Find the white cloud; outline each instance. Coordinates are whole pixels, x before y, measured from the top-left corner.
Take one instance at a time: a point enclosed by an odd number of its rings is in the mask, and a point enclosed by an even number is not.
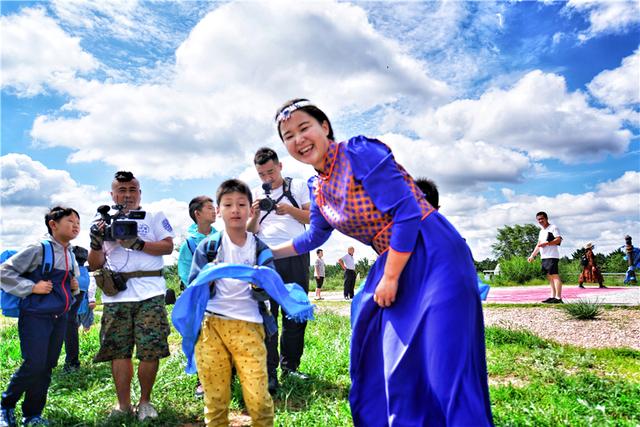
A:
[[[560,256],[570,256],[573,251],[583,246],[586,242],[591,241],[597,245],[600,252],[607,253],[624,244],[624,235],[640,236],[640,172],[628,171],[616,179],[599,185],[595,191],[578,194],[561,193],[554,196],[541,196],[505,191],[506,201],[499,203],[491,203],[483,197],[471,198],[453,194],[443,201],[441,210],[467,240],[477,260],[492,257],[491,246],[495,241],[497,229],[506,225],[535,223],[535,212],[545,211],[549,214],[550,222],[558,225],[564,238]],[[454,204],[452,212],[448,204],[450,199],[461,199],[468,205],[469,209],[459,209]]]
[[[96,207],[109,198],[108,191],[100,191],[94,187],[77,183],[66,171],[48,168],[40,162],[34,160],[23,154],[10,153],[0,157],[2,176],[0,188],[0,198],[2,206],[1,231],[3,248],[21,247],[46,233],[44,222],[44,216],[50,208],[56,205],[70,206],[80,213],[82,231],[78,241],[83,246],[88,245],[88,234],[89,224],[95,213]]]
[[[632,133],[623,128],[623,119],[608,111],[591,107],[585,95],[580,92],[568,92],[564,77],[536,70],[525,75],[510,89],[490,89],[475,100],[467,99],[454,101],[444,106],[415,117],[410,122],[410,127],[424,139],[442,144],[451,141],[483,141],[495,147],[499,146],[526,151],[532,159],[556,158],[568,163],[598,160],[608,153],[621,154],[627,149]]]
[[[604,34],[615,33],[622,33],[635,26],[640,22],[640,7],[638,1],[607,1],[585,0],[570,0],[566,6],[567,9],[587,13],[590,26],[586,31],[580,34],[579,38],[584,40]]]
[[[592,95],[596,97],[601,102],[615,109],[630,108],[637,108],[640,103],[640,49],[637,49],[633,54],[623,59],[620,67],[612,70],[605,70],[598,74],[587,86]]]
[[[82,49],[79,38],[72,37],[65,33],[53,19],[47,16],[42,8],[24,8],[17,14],[0,17],[0,33],[2,38],[1,59],[2,64],[1,85],[3,89],[10,88],[14,89],[19,96],[34,96],[44,91],[46,86],[56,87],[66,82],[73,81],[78,73],[91,71],[97,67],[98,63],[94,57]]]
[[[154,177],[159,180],[201,178],[216,175],[231,175],[244,168],[246,160],[258,146],[278,144],[272,120],[275,108],[288,98],[301,95],[311,97],[328,111],[362,112],[387,102],[403,100],[411,104],[438,103],[450,94],[445,84],[429,78],[422,64],[404,53],[400,46],[376,33],[368,23],[366,15],[360,7],[339,3],[291,3],[284,9],[281,3],[238,2],[224,5],[208,14],[194,29],[176,53],[175,80],[160,84],[135,85],[77,81],[66,89],[73,98],[65,108],[66,115],[39,116],[35,121],[31,134],[36,141],[46,146],[66,147],[74,151],[68,160],[74,162],[103,161],[114,166],[135,170],[138,175]],[[256,38],[256,28],[260,28],[262,36]]]
[[[416,140],[397,134],[387,134],[379,138],[392,148],[395,158],[415,177],[428,177],[450,189],[470,188],[482,183],[493,182],[516,182],[522,180],[524,174],[530,170],[532,165],[527,156],[519,152],[496,145],[491,145],[481,141],[473,142],[464,140],[448,142],[431,142],[427,140]]]

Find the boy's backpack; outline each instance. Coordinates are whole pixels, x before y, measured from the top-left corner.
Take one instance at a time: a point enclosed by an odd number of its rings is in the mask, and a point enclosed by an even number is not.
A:
[[[197,247],[197,244],[195,238],[192,236],[190,236],[186,238],[186,243],[188,248],[192,255],[194,254]]]
[[[22,300],[23,299],[10,293],[0,290],[0,307],[4,316],[9,317],[19,317],[20,307]],[[47,277],[53,269],[54,263],[54,253],[51,241],[42,239],[41,244],[43,252],[41,267],[42,276]],[[3,262],[14,254],[12,254],[1,261]],[[73,261],[72,263],[72,274],[73,272]],[[75,256],[71,253],[72,259]]]

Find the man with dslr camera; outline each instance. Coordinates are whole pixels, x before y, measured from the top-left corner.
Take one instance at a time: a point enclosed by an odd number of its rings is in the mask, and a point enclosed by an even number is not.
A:
[[[254,233],[269,246],[279,245],[306,231],[304,224],[309,224],[310,208],[309,191],[305,181],[282,177],[282,166],[275,151],[269,148],[261,148],[255,154],[254,163],[263,185],[253,189],[252,216],[248,223],[248,230]],[[269,381],[269,392],[274,393],[278,387],[277,368],[280,363],[283,375],[290,375],[305,379],[305,375],[298,372],[301,357],[303,352],[306,323],[298,323],[288,319],[283,314],[280,348],[281,356],[278,355],[278,333],[267,339],[267,362]],[[308,292],[310,258],[308,253],[296,256],[275,260],[275,267],[285,283],[297,283]],[[279,305],[271,298],[271,311],[277,321]]]
[[[103,292],[104,309],[101,324],[99,353],[94,358],[95,362],[110,361],[119,404],[112,411],[113,415],[132,413],[131,398],[131,383],[133,376],[132,356],[135,343],[136,356],[140,361],[137,372],[141,390],[139,403],[136,408],[138,420],[158,417],[157,412],[150,402],[151,392],[159,366],[159,359],[169,356],[168,337],[170,329],[164,304],[166,285],[162,274],[163,256],[171,253],[173,249],[173,229],[162,211],[155,213],[140,211],[141,190],[139,182],[131,172],[118,171],[112,183],[111,194],[117,212],[110,214],[104,205],[98,208],[99,214],[91,226],[89,264],[90,270],[97,270],[95,274],[96,282]]]

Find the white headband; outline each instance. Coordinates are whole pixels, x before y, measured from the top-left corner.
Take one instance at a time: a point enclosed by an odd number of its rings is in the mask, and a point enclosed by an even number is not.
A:
[[[275,121],[277,125],[278,124],[283,121],[289,119],[292,113],[297,110],[301,108],[314,105],[310,101],[306,100],[302,100],[294,103],[282,109],[282,110],[277,116]]]

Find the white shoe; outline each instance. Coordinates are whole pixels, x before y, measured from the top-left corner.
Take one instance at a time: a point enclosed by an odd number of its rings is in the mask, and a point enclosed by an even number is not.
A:
[[[146,402],[144,403],[140,403],[137,408],[137,417],[139,421],[143,421],[148,418],[152,419],[158,417],[158,413],[151,403]]]

